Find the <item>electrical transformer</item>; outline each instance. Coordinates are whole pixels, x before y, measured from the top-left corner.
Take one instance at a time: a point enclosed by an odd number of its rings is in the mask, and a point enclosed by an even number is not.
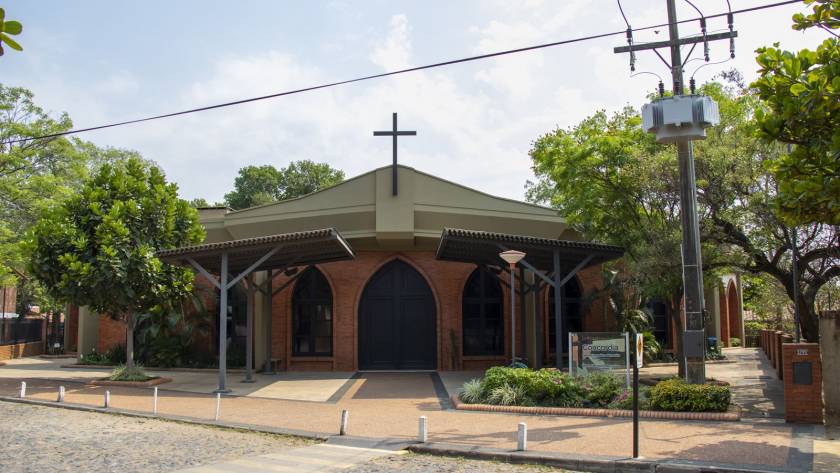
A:
[[[655,133],[658,143],[672,143],[684,140],[700,140],[706,138],[705,128],[719,123],[720,119],[718,105],[708,96],[691,95],[687,96],[675,96],[662,98],[642,107],[642,123],[645,131]]]

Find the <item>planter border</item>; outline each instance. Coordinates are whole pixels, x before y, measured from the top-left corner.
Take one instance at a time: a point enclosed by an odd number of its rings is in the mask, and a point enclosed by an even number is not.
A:
[[[179,368],[143,366],[144,369],[148,371],[160,371],[183,372],[218,372],[218,368]],[[119,365],[105,364],[101,365],[93,364],[86,364],[72,363],[70,364],[65,364],[60,366],[60,368],[83,369],[104,369],[109,370],[117,367]],[[245,373],[246,369],[236,368],[231,369],[227,369],[227,373]]]
[[[116,381],[105,379],[100,379],[94,380],[86,384],[97,386],[106,386],[129,387],[151,387],[166,383],[171,382],[172,378],[159,377],[155,377],[143,382],[135,381]]]
[[[454,408],[460,410],[487,412],[494,412],[537,415],[556,415],[599,417],[632,417],[632,410],[593,408],[536,407],[516,406],[503,406],[483,404],[468,404],[461,402],[457,395],[451,395],[450,399]],[[646,418],[672,420],[730,421],[739,421],[741,416],[740,408],[732,405],[727,412],[684,412],[639,410],[639,418]]]

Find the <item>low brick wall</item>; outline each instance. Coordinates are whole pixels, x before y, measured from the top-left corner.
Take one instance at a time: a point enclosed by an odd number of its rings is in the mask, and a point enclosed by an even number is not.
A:
[[[800,423],[810,423],[823,424],[822,375],[822,369],[819,344],[813,343],[785,343],[782,347],[783,351],[785,419],[787,422]],[[794,373],[798,368],[799,374]]]
[[[36,342],[24,343],[20,344],[0,345],[0,360],[5,360],[23,357],[34,356],[40,355],[44,353],[44,344],[41,340]]]

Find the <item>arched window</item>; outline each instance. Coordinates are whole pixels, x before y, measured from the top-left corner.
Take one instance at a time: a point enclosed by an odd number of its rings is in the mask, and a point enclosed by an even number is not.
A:
[[[561,313],[563,318],[562,323],[562,339],[563,343],[562,350],[565,353],[568,349],[568,332],[582,332],[581,295],[581,289],[577,277],[573,277],[563,286],[564,294],[564,306]],[[548,311],[548,344],[550,353],[554,353],[556,348],[556,326],[554,300],[554,288],[551,288],[549,292]]]
[[[502,289],[497,279],[485,269],[478,268],[473,271],[468,280],[463,291],[462,312],[463,354],[467,356],[484,355],[504,355],[504,329]]]
[[[296,284],[293,296],[293,338],[292,343],[294,356],[332,356],[332,321],[333,317],[331,289],[328,282],[322,273],[313,267],[306,270],[300,277]]]

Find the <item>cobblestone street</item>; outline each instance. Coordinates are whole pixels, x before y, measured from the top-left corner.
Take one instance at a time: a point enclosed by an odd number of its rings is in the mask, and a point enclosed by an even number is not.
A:
[[[3,402],[0,407],[0,434],[3,440],[0,446],[0,469],[3,473],[68,472],[150,472],[164,472],[270,453],[278,453],[315,443],[311,441],[290,437],[244,432],[151,419],[144,419]],[[473,473],[562,471],[542,466],[514,465],[494,462],[436,457],[428,455],[405,454],[380,458],[344,471],[355,473],[415,473],[435,471]]]
[[[76,472],[162,472],[251,455],[277,452],[313,443],[302,439],[190,425],[167,421],[126,417],[10,403],[0,403],[0,471],[6,473],[59,471]]]

